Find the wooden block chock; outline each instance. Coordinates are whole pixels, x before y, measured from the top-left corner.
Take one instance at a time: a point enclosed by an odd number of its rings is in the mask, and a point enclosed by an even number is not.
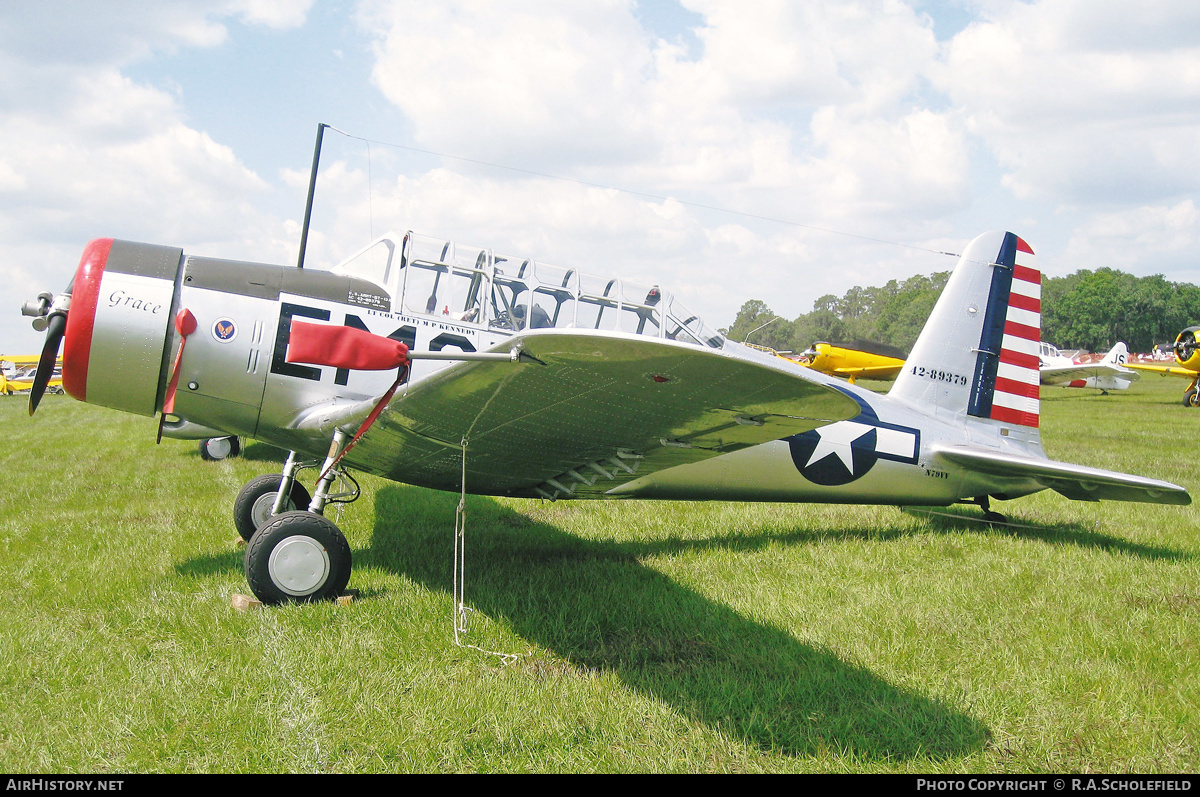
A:
[[[251,596],[236,593],[232,595],[231,604],[234,609],[241,611],[260,608],[263,606],[262,602]],[[359,595],[359,590],[351,589],[335,599],[338,606],[350,606],[355,598]]]
[[[239,594],[233,594],[231,603],[233,608],[243,612],[254,608],[261,608],[262,604],[260,601],[250,596]]]

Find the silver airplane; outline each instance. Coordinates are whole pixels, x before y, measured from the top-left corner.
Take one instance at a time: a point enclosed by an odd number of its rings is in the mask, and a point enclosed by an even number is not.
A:
[[[1063,387],[1100,389],[1105,395],[1108,390],[1124,390],[1140,377],[1137,372],[1126,367],[1128,360],[1128,351],[1125,343],[1119,341],[1100,362],[1080,363],[1060,353],[1055,346],[1042,341],[1040,345],[1040,379],[1042,384]]]
[[[322,514],[347,468],[450,492],[548,499],[642,498],[944,506],[959,502],[978,503],[988,520],[1003,520],[989,505],[1050,488],[1071,499],[1191,503],[1186,489],[1168,482],[1050,460],[1039,437],[1040,277],[1031,248],[1015,234],[992,231],[969,243],[889,394],[881,395],[724,339],[657,285],[639,285],[408,233],[386,235],[328,272],[189,256],[175,248],[101,238],[87,245],[71,286],[59,296],[43,294],[24,309],[46,333],[43,366],[63,347],[65,389],[79,400],[160,419],[160,429],[255,438],[292,451],[283,470],[251,480],[234,500],[234,525],[248,541],[243,565],[252,591],[265,604],[323,599],[341,594],[351,576],[351,551],[341,531]],[[307,466],[319,472],[311,495],[295,476]],[[31,415],[44,391],[44,378],[30,396]]]

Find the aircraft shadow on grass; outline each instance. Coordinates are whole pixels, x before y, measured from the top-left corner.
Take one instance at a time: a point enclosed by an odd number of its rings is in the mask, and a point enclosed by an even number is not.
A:
[[[803,644],[787,633],[751,620],[639,563],[639,557],[709,545],[710,541],[609,543],[583,540],[549,524],[537,522],[492,500],[467,498],[469,579],[465,597],[474,610],[504,621],[525,640],[543,647],[578,666],[615,672],[627,685],[698,721],[764,749],[795,756],[844,751],[869,759],[960,756],[984,748],[991,736],[984,724],[940,701],[896,685],[825,650]],[[376,522],[370,549],[355,553],[356,563],[402,573],[430,589],[452,592],[448,519],[453,517],[458,495],[388,485],[376,495]],[[769,546],[776,538],[739,536],[725,541],[736,548]]]
[[[697,540],[672,539],[625,543],[584,540],[547,523],[538,522],[491,499],[469,496],[466,504],[469,571],[466,598],[472,609],[508,624],[521,637],[578,666],[615,672],[629,687],[660,700],[681,713],[760,748],[798,756],[845,751],[869,760],[957,757],[983,749],[992,737],[984,723],[940,701],[901,687],[777,629],[749,619],[639,563],[642,557],[709,549],[752,551],[777,543],[802,544],[818,539],[891,539],[913,534],[912,529],[809,531],[730,535]],[[375,567],[406,576],[429,589],[451,594],[451,534],[457,494],[388,484],[376,493],[375,523],[369,547],[353,551],[356,567]],[[1056,545],[1088,546],[1146,558],[1176,560],[1189,556],[1168,548],[1136,544],[1074,524],[995,527],[952,513],[926,516],[932,530],[1014,534]],[[179,570],[190,575],[210,575],[240,566],[241,554],[228,553],[191,560]]]
[[[952,509],[929,511],[922,508],[905,508],[905,513],[926,520],[935,531],[976,531],[982,533],[1004,533],[1054,545],[1064,545],[1081,548],[1091,548],[1134,556],[1150,560],[1184,561],[1192,559],[1191,554],[1166,547],[1137,543],[1098,531],[1078,523],[1043,524],[1024,521],[1018,518],[1010,518],[1010,524],[993,524],[982,520],[973,508],[960,513]]]
[[[282,465],[287,459],[289,451],[268,444],[246,439],[243,447],[237,457],[245,461],[278,463]],[[182,440],[178,442],[184,443],[183,450],[185,455],[199,460],[201,456],[195,440]]]
[[[242,459],[250,461],[283,463],[287,460],[288,451],[268,444],[255,441],[248,441],[240,455]]]

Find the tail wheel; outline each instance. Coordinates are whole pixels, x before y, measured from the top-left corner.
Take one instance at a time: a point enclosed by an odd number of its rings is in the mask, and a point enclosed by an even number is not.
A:
[[[235,500],[233,512],[235,526],[240,536],[247,541],[251,539],[259,527],[263,526],[272,516],[272,509],[282,481],[282,474],[276,473],[259,476],[247,483],[241,490]],[[289,495],[282,508],[282,512],[307,509],[311,501],[310,493],[300,482],[293,480]]]
[[[276,516],[254,533],[247,547],[244,562],[245,576],[254,595],[265,604],[272,605],[289,602],[302,603],[336,598],[347,587],[352,567],[351,551],[345,537],[333,522],[320,515],[304,511],[290,511]]]
[[[201,441],[199,448],[202,459],[209,461],[216,461],[238,456],[240,452],[240,442],[238,437],[234,436],[208,438]]]

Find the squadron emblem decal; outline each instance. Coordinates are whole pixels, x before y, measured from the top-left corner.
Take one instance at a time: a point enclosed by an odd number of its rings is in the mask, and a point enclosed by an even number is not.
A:
[[[847,393],[859,403],[862,412],[855,419],[834,423],[787,439],[793,461],[800,473],[809,481],[824,486],[840,485],[854,481],[868,473],[880,458],[916,465],[920,448],[920,429],[885,423],[879,420],[873,408],[857,396]]]
[[[235,322],[229,318],[220,318],[214,322],[212,329],[212,335],[218,342],[225,343],[231,342],[236,338],[237,332],[237,328]]]

